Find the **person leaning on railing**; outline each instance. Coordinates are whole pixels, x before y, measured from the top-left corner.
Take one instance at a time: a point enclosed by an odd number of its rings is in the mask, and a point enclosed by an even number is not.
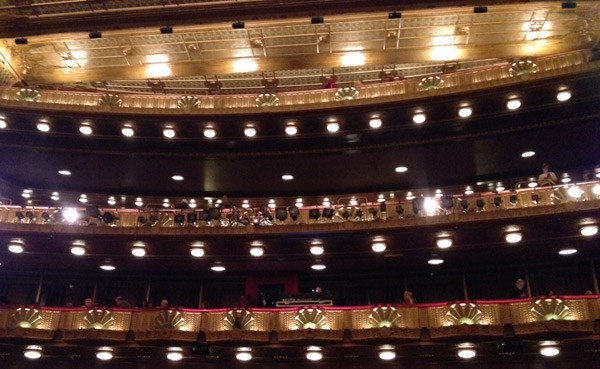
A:
[[[549,167],[548,163],[543,163],[542,166],[542,173],[539,175],[538,180],[538,185],[541,186],[552,186],[556,184],[558,179],[555,173],[549,171]]]

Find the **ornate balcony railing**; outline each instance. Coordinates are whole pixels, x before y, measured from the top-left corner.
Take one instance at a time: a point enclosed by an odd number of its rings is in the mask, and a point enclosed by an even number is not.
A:
[[[600,296],[555,296],[530,299],[494,301],[475,301],[412,305],[386,305],[351,307],[314,307],[271,309],[238,308],[211,310],[177,309],[121,309],[99,308],[88,310],[84,308],[46,308],[24,307],[0,309],[0,338],[32,338],[46,340],[53,340],[59,330],[64,341],[89,339],[116,341],[131,340],[127,333],[132,331],[134,341],[171,340],[197,342],[199,332],[204,332],[207,342],[247,340],[266,343],[272,340],[271,332],[277,332],[280,342],[313,339],[340,341],[344,340],[344,331],[349,331],[353,340],[394,339],[419,339],[422,328],[427,328],[432,339],[456,336],[480,335],[502,337],[505,325],[510,323],[516,334],[525,335],[551,331],[589,333],[594,330],[594,320],[600,319]]]
[[[451,202],[447,208],[443,198],[422,198],[418,210],[412,199],[385,203],[385,209],[380,202],[366,203],[362,202],[356,206],[348,205],[349,197],[340,198],[338,204],[299,208],[296,220],[291,217],[290,208],[281,207],[287,219],[277,220],[277,209],[270,209],[273,219],[269,220],[256,209],[240,209],[240,219],[233,221],[230,210],[220,210],[216,208],[183,210],[158,208],[130,209],[100,208],[100,214],[106,213],[111,214],[109,223],[101,217],[94,218],[87,215],[84,208],[77,209],[80,218],[70,223],[64,217],[63,208],[25,207],[7,206],[0,210],[0,229],[5,231],[58,232],[78,232],[82,226],[95,225],[95,227],[86,227],[85,233],[138,234],[156,232],[155,228],[162,228],[161,234],[221,234],[309,232],[318,227],[319,231],[359,229],[379,229],[399,227],[465,222],[594,210],[600,209],[600,182],[587,182],[577,184],[546,187],[494,194],[447,197]],[[319,209],[319,219],[311,218],[311,210]],[[569,190],[576,186],[579,196],[574,198]],[[434,208],[428,209],[425,201],[433,204]],[[325,210],[331,210],[327,216]],[[194,215],[193,222],[189,215]]]
[[[171,114],[197,115],[227,113],[257,113],[299,110],[322,109],[324,105],[330,107],[368,104],[415,99],[431,96],[466,92],[485,88],[500,87],[522,82],[596,70],[600,67],[600,62],[588,62],[589,51],[581,50],[534,59],[538,72],[522,74],[511,73],[511,63],[506,63],[478,69],[440,75],[443,80],[443,88],[435,89],[424,89],[421,85],[422,79],[418,78],[386,83],[372,84],[356,87],[352,98],[340,98],[337,89],[277,93],[277,106],[260,106],[257,101],[258,95],[203,95],[191,96],[195,103],[191,105],[182,104],[181,99],[191,97],[176,95],[158,95],[122,94],[117,96],[116,102],[108,104],[100,101],[108,99],[105,94],[43,90],[36,91],[35,99],[18,98],[21,88],[0,88],[0,107],[25,107],[33,109],[108,113],[106,112],[141,114]]]

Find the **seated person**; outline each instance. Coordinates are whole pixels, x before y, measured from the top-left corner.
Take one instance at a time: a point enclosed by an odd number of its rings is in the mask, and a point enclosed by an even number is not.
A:
[[[123,298],[122,296],[118,296],[115,300],[115,307],[124,309],[128,309],[132,307],[130,303]]]
[[[515,287],[514,287],[509,291],[508,295],[509,299],[517,299],[528,298],[529,296],[528,292],[525,289],[525,281],[522,279],[518,279],[515,283]]]
[[[404,294],[404,303],[407,304],[413,304],[415,303],[413,299],[413,293],[409,291],[405,291]]]
[[[538,180],[538,185],[541,186],[552,186],[556,184],[557,182],[557,177],[555,173],[549,171],[549,166],[547,163],[543,163],[545,164],[542,164],[542,174],[539,175]]]

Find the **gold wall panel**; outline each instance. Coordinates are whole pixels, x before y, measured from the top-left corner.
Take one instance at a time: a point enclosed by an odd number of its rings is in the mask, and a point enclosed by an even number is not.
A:
[[[65,330],[81,330],[86,329],[84,323],[84,319],[89,312],[86,310],[77,311],[73,310],[68,311],[62,311],[61,314],[59,328]],[[110,312],[110,315],[114,320],[111,328],[106,330],[127,331],[130,329],[133,313],[129,312],[106,310]]]

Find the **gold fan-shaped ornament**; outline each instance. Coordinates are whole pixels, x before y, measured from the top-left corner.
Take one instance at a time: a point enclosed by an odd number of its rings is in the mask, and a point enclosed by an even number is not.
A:
[[[532,315],[536,321],[561,320],[567,319],[569,315],[569,310],[567,306],[565,306],[562,300],[557,298],[547,298],[545,299],[540,299],[535,302],[533,307],[531,310]]]
[[[120,107],[122,103],[122,99],[118,96],[120,95],[107,93],[102,96],[98,99],[98,105],[102,106],[115,107]]]
[[[335,94],[335,97],[336,101],[345,101],[354,100],[358,99],[359,95],[359,91],[356,88],[352,87],[346,87],[342,88],[339,88]]]
[[[394,307],[387,307],[383,306],[373,308],[371,313],[369,316],[369,322],[373,328],[390,327],[398,327],[400,324],[400,315]]]
[[[37,309],[27,308],[18,308],[11,316],[9,319],[9,326],[12,328],[18,327],[25,328],[36,328],[42,323],[42,319]]]
[[[225,330],[252,330],[255,325],[255,320],[251,312],[244,310],[238,309],[240,310],[230,310],[224,320],[224,324]]]
[[[298,329],[319,329],[324,328],[326,322],[326,318],[320,309],[310,308],[304,308],[299,310],[295,318],[295,324]]]
[[[274,94],[270,94],[266,93],[268,94],[259,94],[256,100],[256,106],[259,107],[271,107],[278,106],[279,104],[279,98]]]
[[[187,96],[182,96],[178,101],[178,108],[181,109],[195,109],[199,108],[201,104],[200,103],[199,99],[195,96],[191,95],[185,95]]]
[[[511,77],[515,77],[528,74],[532,74],[537,73],[539,69],[536,63],[530,60],[523,60],[516,62],[512,63],[509,69],[509,73]]]
[[[155,318],[154,325],[156,329],[163,330],[181,330],[184,323],[184,319],[182,315],[179,311],[171,310],[166,310],[160,312],[158,316]]]
[[[110,311],[106,310],[95,310],[89,310],[85,317],[83,319],[85,329],[111,329],[114,325],[114,319]]]
[[[456,304],[452,304],[446,314],[448,325],[461,325],[465,324],[470,325],[476,325],[480,324],[482,316],[482,312],[478,309],[475,304],[471,303],[460,303]]]
[[[435,90],[444,88],[445,83],[443,79],[441,77],[437,76],[429,76],[431,77],[426,77],[422,79],[418,86],[420,91],[424,91]]]
[[[37,102],[40,100],[41,96],[40,94],[37,90],[29,88],[22,88],[16,95],[16,100],[19,101],[33,102]]]

